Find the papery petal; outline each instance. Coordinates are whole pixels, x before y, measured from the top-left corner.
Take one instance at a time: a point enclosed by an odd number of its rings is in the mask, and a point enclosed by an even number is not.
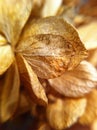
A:
[[[12,118],[13,115],[17,107],[19,99],[19,92],[20,82],[19,75],[17,67],[16,62],[14,62],[5,74],[5,77],[2,84],[2,91],[1,96],[0,111],[0,117],[2,122],[4,122],[11,118]]]
[[[14,60],[14,55],[10,45],[1,45],[0,48],[0,75],[2,75],[10,66]]]
[[[96,88],[97,82],[97,72],[95,68],[89,63],[85,61],[81,62],[81,64],[73,70],[71,71],[69,71],[65,73],[60,77],[54,79],[50,79],[48,80],[51,86],[52,87],[58,92],[63,95],[65,96],[72,97],[78,97],[83,96],[87,93],[89,93],[95,86]]]
[[[25,28],[17,47],[16,51],[22,53],[22,54],[34,70],[40,78],[51,78],[56,77],[62,74],[64,71],[72,69],[79,64],[81,60],[83,60],[86,56],[86,51],[81,41],[80,40],[78,35],[75,29],[68,23],[62,19],[61,18],[53,17],[49,17],[47,18],[41,19],[34,21],[33,20],[28,22],[27,26]]]
[[[62,130],[68,127],[69,127],[74,124],[83,113],[84,113],[86,105],[86,99],[84,98],[80,99],[58,99],[54,102],[49,103],[47,109],[47,118],[49,123],[51,127],[57,130]]]
[[[23,83],[23,84],[28,92],[30,97],[33,102],[35,102],[35,101],[39,103],[39,104],[46,105],[47,103],[47,99],[44,88],[43,88],[38,79],[36,74],[34,72],[31,67],[27,62],[23,56],[19,54],[17,54],[16,57],[20,72],[21,79]]]
[[[30,14],[32,8],[32,4],[33,0],[9,0],[11,1],[7,0],[0,0],[0,32],[2,32],[6,37],[9,43],[11,43],[14,47],[17,42],[19,38],[20,32],[21,34],[22,29],[24,26]]]
[[[83,115],[79,118],[79,122],[84,125],[89,125],[93,123],[93,122],[97,117],[97,89],[94,89],[93,91],[86,96],[87,102],[86,110],[85,111]]]

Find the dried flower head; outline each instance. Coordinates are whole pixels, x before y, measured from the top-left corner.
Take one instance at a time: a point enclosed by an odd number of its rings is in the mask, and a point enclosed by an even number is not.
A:
[[[88,112],[86,103],[88,99],[85,94],[90,92],[97,84],[97,72],[94,67],[87,62],[82,62],[87,56],[87,52],[83,44],[80,39],[76,29],[70,24],[68,22],[57,16],[34,19],[33,12],[36,6],[40,9],[37,13],[35,17],[46,16],[53,14],[54,15],[56,14],[59,8],[62,3],[62,0],[58,0],[60,5],[56,5],[55,9],[49,14],[45,10],[47,3],[52,2],[47,0],[45,4],[43,4],[43,0],[40,1],[40,5],[36,0],[10,0],[10,2],[7,0],[0,0],[0,121],[4,122],[13,117],[15,113],[20,114],[31,109],[33,107],[37,114],[37,109],[38,105],[42,105],[46,111],[40,115],[38,118],[36,113],[36,118],[40,120],[44,117],[46,120],[43,126],[40,127],[40,129],[44,129],[52,127],[54,129],[63,129],[68,127],[75,123],[80,116],[80,123],[84,116],[84,112]],[[60,96],[61,97],[57,97],[57,94],[49,93],[52,91],[47,91],[47,87],[52,88],[55,93],[57,91]],[[55,102],[52,103],[49,97],[50,94],[55,98]],[[45,88],[44,86],[41,81],[44,81],[45,84]],[[42,13],[38,14],[41,9]],[[19,108],[21,111],[17,112]],[[45,7],[42,10],[41,7]],[[45,82],[45,80],[48,84],[48,86]]]
[[[24,1],[25,0],[19,1],[11,0],[9,4],[9,0],[1,0],[0,3],[0,33],[1,31],[0,40],[0,75],[2,75],[5,71],[4,78],[4,82],[2,86],[1,103],[1,120],[5,121],[11,117],[15,110],[18,103],[19,95],[20,83],[20,79],[27,90],[29,94],[33,101],[35,101],[38,103],[43,104],[47,103],[47,99],[44,88],[43,88],[38,79],[38,77],[45,78],[47,79],[59,76],[65,71],[69,69],[72,69],[79,64],[81,60],[83,60],[86,56],[86,51],[83,45],[80,40],[78,35],[75,29],[68,23],[60,18],[55,17],[51,17],[37,20],[32,20],[34,19],[30,17],[31,11],[33,6],[31,5],[33,4],[32,0]]]

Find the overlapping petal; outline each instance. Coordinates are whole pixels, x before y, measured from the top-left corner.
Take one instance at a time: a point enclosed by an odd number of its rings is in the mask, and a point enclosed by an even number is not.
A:
[[[49,18],[40,19],[35,21],[31,20],[33,21],[30,20],[25,28],[18,45],[16,51],[22,53],[22,54],[34,70],[39,77],[44,78],[53,78],[58,76],[62,74],[64,71],[72,69],[79,64],[81,60],[83,60],[86,56],[87,54],[85,49],[81,41],[80,40],[78,35],[75,29],[68,23],[62,19],[61,18],[53,17],[47,17]]]
[[[31,97],[32,101],[35,102],[35,101],[39,103],[39,104],[46,105],[47,103],[47,99],[44,88],[43,88],[38,79],[36,74],[34,72],[31,67],[23,57],[21,54],[17,54],[16,58],[17,60],[18,65],[20,72],[21,79],[25,87],[28,92],[30,97]]]
[[[57,78],[53,79],[49,79],[49,82],[52,87],[61,94],[69,97],[78,97],[83,96],[87,93],[89,93],[95,86],[96,88],[97,82],[97,72],[95,68],[89,63],[85,61],[81,62],[81,64],[73,70],[71,71],[69,71],[65,73],[61,76]]]

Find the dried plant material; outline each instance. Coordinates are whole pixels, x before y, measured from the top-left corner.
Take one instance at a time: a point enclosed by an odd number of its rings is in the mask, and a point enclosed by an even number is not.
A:
[[[16,64],[14,63],[13,63],[6,73],[5,76],[2,86],[1,100],[0,107],[0,118],[1,118],[0,120],[3,122],[7,121],[10,117],[11,118],[15,111],[17,107],[19,98],[19,92],[20,82],[19,75]],[[14,78],[13,76],[14,74]]]
[[[7,43],[6,39],[0,34],[0,46],[6,45]]]
[[[97,48],[97,21],[94,21],[90,23],[82,26],[78,28],[78,31],[81,39],[85,45],[85,46],[88,50],[91,49]]]
[[[57,14],[58,10],[60,7],[62,3],[62,0],[56,0],[58,1],[52,0],[45,0],[45,2],[42,12],[42,17],[53,16]]]
[[[70,97],[78,97],[83,96],[87,93],[89,93],[95,86],[96,88],[97,82],[97,72],[95,68],[89,63],[85,61],[81,62],[79,66],[77,66],[74,70],[65,72],[64,75],[61,76],[57,78],[51,79],[48,80],[51,86],[58,92],[63,95]]]
[[[10,3],[9,0],[0,0],[0,32],[2,32],[6,37],[9,43],[11,43],[12,46],[14,46],[17,42],[20,34],[30,14],[32,7],[33,0],[10,0]]]
[[[3,45],[1,46],[0,47],[0,75],[2,75],[10,66],[14,60],[14,54],[13,53],[10,45]],[[2,43],[1,42],[1,44],[2,44]]]
[[[32,101],[35,102],[35,101],[39,103],[39,104],[46,105],[47,103],[47,97],[46,97],[44,88],[43,88],[38,79],[38,78],[34,72],[31,67],[23,57],[22,55],[18,54],[16,60],[17,58],[17,61],[20,72],[21,79],[25,87],[28,92],[30,97],[31,97]]]
[[[38,76],[38,77],[45,78],[52,78],[57,77],[63,73],[64,71],[72,69],[80,63],[80,61],[86,58],[87,54],[86,50],[83,45],[79,38],[77,31],[68,23],[62,19],[60,18],[54,17],[50,17],[48,18],[41,19],[34,21],[30,21],[25,28],[18,45],[16,51],[22,54],[34,70]]]
[[[53,103],[49,103],[47,109],[47,118],[49,123],[51,127],[57,130],[62,130],[68,127],[69,127],[76,122],[79,117],[83,114],[86,106],[86,99],[82,98],[83,99],[67,99],[61,100],[63,99],[58,99],[54,102]]]
[[[87,95],[86,100],[87,98],[87,104],[86,109],[83,115],[80,117],[79,122],[82,124],[87,125],[92,124],[95,119],[97,116],[97,91],[95,88],[91,93]]]

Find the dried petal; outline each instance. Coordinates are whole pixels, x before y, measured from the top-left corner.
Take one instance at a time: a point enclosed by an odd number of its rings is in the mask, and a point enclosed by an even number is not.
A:
[[[97,21],[94,21],[90,23],[80,27],[79,29],[78,27],[78,31],[81,38],[84,43],[86,48],[88,49],[92,49],[97,48]]]
[[[2,32],[6,37],[9,43],[10,43],[14,46],[17,42],[20,34],[30,14],[32,7],[32,2],[34,1],[30,0],[10,0],[10,3],[9,0],[0,0],[0,32]]]
[[[64,71],[72,69],[79,64],[81,60],[83,60],[86,56],[86,51],[81,41],[80,40],[78,35],[75,29],[68,23],[62,19],[61,18],[54,17],[50,17],[42,19],[41,19],[34,21],[29,21],[22,34],[21,38],[17,47],[16,51],[22,53],[22,54],[34,70],[40,78],[51,78],[56,77],[62,74]]]
[[[36,75],[30,66],[25,59],[24,57],[23,59],[23,56],[19,54],[16,55],[18,65],[19,67],[21,79],[25,87],[30,95],[29,95],[34,103],[34,100],[40,104],[45,105],[47,104],[47,99],[44,88],[43,88],[38,79]]]
[[[1,46],[0,47],[0,75],[2,75],[10,66],[14,60],[14,54],[13,53],[10,45],[3,45]],[[2,44],[2,43],[1,42],[1,44]]]
[[[95,89],[89,94],[88,95],[86,98],[87,100],[87,104],[86,109],[83,115],[80,117],[79,122],[82,124],[87,125],[92,124],[95,119],[96,117],[97,119],[97,90]]]
[[[82,98],[83,99],[67,99],[61,100],[63,99],[57,99],[56,102],[52,103],[49,103],[47,109],[47,118],[51,127],[57,130],[62,130],[68,127],[69,127],[76,122],[79,117],[83,114],[86,106],[86,99]]]
[[[0,111],[1,121],[4,122],[8,120],[8,119],[12,117],[17,107],[19,98],[19,92],[20,82],[19,75],[16,63],[12,64],[11,66],[6,73],[5,76],[2,86],[1,100],[0,107]]]
[[[96,88],[97,82],[97,72],[95,68],[89,63],[85,61],[84,61],[82,62],[81,63],[81,64],[73,70],[71,71],[65,72],[64,75],[63,75],[60,77],[53,79],[49,79],[49,82],[52,87],[61,94],[62,94],[69,97],[77,97],[82,96],[87,93],[89,93],[95,86]]]
[[[57,0],[55,3],[55,0],[45,0],[45,2],[42,12],[42,17],[52,16],[56,15],[58,10],[62,3],[62,0]]]
[[[88,51],[89,53],[89,57],[88,55],[87,61],[91,63],[92,65],[93,63],[93,67],[94,65],[97,69],[97,58],[96,60],[97,54],[97,48],[95,48]]]
[[[0,34],[0,46],[6,45],[7,43],[6,39]]]

